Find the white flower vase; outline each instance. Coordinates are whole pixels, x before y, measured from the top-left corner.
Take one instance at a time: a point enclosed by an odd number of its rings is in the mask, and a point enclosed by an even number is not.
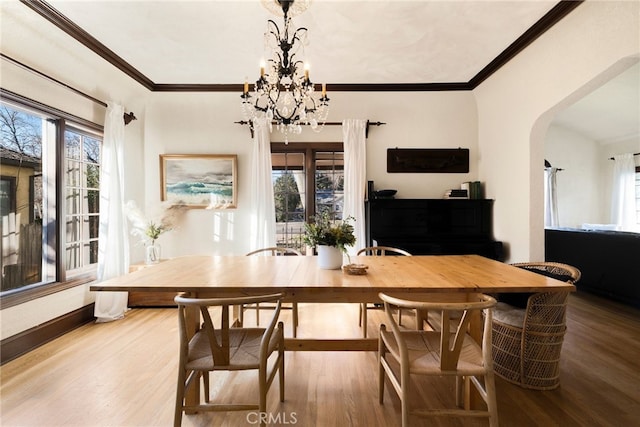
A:
[[[149,265],[159,263],[161,255],[161,246],[153,240],[150,245],[146,246],[146,254],[145,263]]]
[[[318,267],[321,269],[329,269],[329,270],[341,268],[343,260],[343,254],[341,250],[336,247],[330,246],[318,245],[317,249],[318,253]]]

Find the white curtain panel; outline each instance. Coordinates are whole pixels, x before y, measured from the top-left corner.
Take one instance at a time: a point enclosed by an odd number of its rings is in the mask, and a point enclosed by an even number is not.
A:
[[[105,129],[102,148],[100,176],[100,218],[99,231],[97,280],[102,281],[128,273],[129,263],[128,230],[124,208],[124,122],[123,118],[124,110],[122,106],[115,103],[108,103],[105,120]],[[107,322],[122,318],[127,309],[128,292],[99,292],[96,297],[94,314],[99,322]]]
[[[274,197],[272,181],[272,169],[270,143],[270,129],[269,122],[264,118],[257,118],[253,120],[254,136],[251,158],[251,187],[252,213],[251,250],[267,247],[272,247],[276,245],[276,230]]]
[[[366,181],[366,127],[367,121],[360,119],[347,119],[342,121],[344,152],[344,197],[343,218],[352,217],[356,219],[354,225],[355,229],[356,243],[354,247],[347,248],[350,255],[355,255],[358,250],[366,246],[364,205]]]
[[[637,231],[638,227],[636,223],[635,200],[635,165],[633,153],[628,153],[614,156],[613,183],[611,213],[612,223],[617,224],[622,231]]]
[[[545,168],[545,172],[544,176],[545,180],[544,185],[544,191],[545,227],[555,227],[559,226],[558,216],[557,195],[557,187],[556,178],[558,169],[553,167]]]

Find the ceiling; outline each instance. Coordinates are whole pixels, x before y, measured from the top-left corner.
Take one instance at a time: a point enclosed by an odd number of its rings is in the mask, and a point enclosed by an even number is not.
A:
[[[425,0],[389,1],[312,0],[307,10],[293,18],[294,26],[308,28],[309,45],[305,49],[303,58],[310,64],[312,82],[332,84],[380,84],[468,82],[539,20],[558,4],[558,0],[512,1],[429,1]],[[49,0],[50,5],[156,84],[239,84],[245,80],[254,81],[258,78],[260,60],[267,57],[262,47],[267,20],[272,18],[282,29],[282,18],[271,13],[258,0],[160,1],[86,1]]]
[[[640,138],[640,63],[637,63],[626,70],[555,116],[553,123],[570,129],[589,139],[603,144],[614,143],[634,138]]]
[[[303,0],[311,2],[308,9],[293,19],[294,27],[307,27],[309,43],[301,58],[310,64],[312,82],[327,83],[328,90],[468,90],[473,88],[580,3],[551,0],[407,0],[403,1],[361,0]],[[282,28],[282,17],[274,15],[261,3],[275,0],[179,0],[149,1],[86,0],[82,1],[56,0],[31,0],[28,5],[84,44],[151,90],[172,90],[239,91],[243,81],[253,82],[259,77],[259,61],[266,58],[263,41],[267,20],[272,18]],[[640,67],[637,65],[559,114],[555,122],[596,141],[607,142],[640,134]]]

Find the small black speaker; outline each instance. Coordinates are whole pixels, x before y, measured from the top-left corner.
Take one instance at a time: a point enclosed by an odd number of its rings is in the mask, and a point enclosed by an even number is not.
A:
[[[368,181],[367,188],[367,199],[370,200],[375,198],[374,189],[374,181]]]

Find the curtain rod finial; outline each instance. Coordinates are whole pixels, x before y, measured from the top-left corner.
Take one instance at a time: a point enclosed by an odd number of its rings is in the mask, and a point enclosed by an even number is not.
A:
[[[125,125],[127,125],[132,121],[137,119],[134,114],[133,112],[126,113],[126,111],[123,116]]]

